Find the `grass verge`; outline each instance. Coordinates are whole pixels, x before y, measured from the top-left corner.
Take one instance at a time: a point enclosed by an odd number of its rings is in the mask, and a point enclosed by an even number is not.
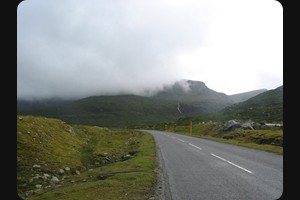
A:
[[[249,148],[267,151],[270,152],[282,155],[283,153],[283,129],[278,128],[274,128],[266,130],[241,130],[227,131],[223,131],[223,127],[219,124],[209,123],[203,124],[197,124],[192,126],[192,130],[189,126],[173,126],[169,125],[165,131],[175,132],[181,134],[207,139],[220,142],[232,144]]]
[[[156,176],[155,169],[157,165],[156,160],[156,151],[154,139],[151,135],[143,132],[131,130],[117,129],[110,129],[92,126],[85,126],[77,125],[71,126],[64,123],[59,120],[53,119],[24,116],[18,116],[18,164],[17,168],[18,184],[18,193],[22,198],[30,200],[48,200],[52,199],[63,200],[91,200],[97,199],[101,200],[118,199],[148,199],[154,195],[154,189],[156,182]],[[47,179],[45,173],[49,175],[58,177],[59,182],[53,183]],[[59,169],[63,169],[66,166],[70,167],[72,172],[61,174],[57,173]],[[56,148],[55,155],[48,159],[49,155],[47,152],[52,152]],[[98,175],[112,173],[104,178],[100,179]],[[39,142],[46,138],[47,140],[47,145]],[[34,136],[38,142],[32,143]],[[39,164],[38,168],[31,167]],[[27,157],[30,153],[31,157]]]

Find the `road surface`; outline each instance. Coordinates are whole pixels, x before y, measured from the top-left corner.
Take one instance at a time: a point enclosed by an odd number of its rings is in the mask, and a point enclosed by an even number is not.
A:
[[[164,180],[163,188],[164,192],[164,199],[181,200],[237,200],[272,200],[277,199],[282,195],[283,189],[283,156],[257,150],[207,140],[173,133],[158,131],[147,130],[147,132],[153,135],[156,142],[160,164],[162,169]]]

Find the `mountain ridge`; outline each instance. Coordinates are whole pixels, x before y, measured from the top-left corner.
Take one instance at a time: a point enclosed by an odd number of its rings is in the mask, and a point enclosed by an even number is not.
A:
[[[58,118],[63,120],[71,124],[78,124],[95,125],[111,127],[129,127],[144,126],[162,122],[173,121],[183,117],[196,116],[219,111],[235,103],[231,96],[221,92],[217,92],[207,87],[203,81],[180,80],[171,85],[166,86],[154,95],[149,97],[130,94],[126,95],[92,96],[76,100],[54,100],[30,102],[31,101],[17,101],[17,114],[24,114],[35,115]],[[255,93],[249,91],[248,97]]]

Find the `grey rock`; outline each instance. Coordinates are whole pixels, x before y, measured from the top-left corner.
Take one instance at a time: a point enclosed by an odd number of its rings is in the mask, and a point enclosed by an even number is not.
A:
[[[60,182],[59,181],[59,179],[57,177],[53,176],[52,177],[50,181],[54,183]]]
[[[32,166],[34,167],[32,168],[40,168],[41,166],[36,164]]]
[[[251,130],[255,129],[252,127],[252,123],[250,122],[246,122],[242,124],[241,127],[242,129],[247,130]]]
[[[77,170],[75,171],[77,175],[80,175],[80,172]]]
[[[70,168],[69,167],[65,167],[65,171],[70,171]]]
[[[234,120],[230,120],[226,122],[223,127],[223,130],[228,131],[233,130],[237,130],[235,129],[241,128],[241,124],[238,122]]]
[[[38,189],[42,187],[42,185],[38,184],[34,186]]]
[[[257,122],[253,124],[253,128],[256,129],[261,129],[262,124],[261,123],[257,123]]]
[[[64,173],[64,170],[63,169],[59,169],[59,173],[62,174]]]

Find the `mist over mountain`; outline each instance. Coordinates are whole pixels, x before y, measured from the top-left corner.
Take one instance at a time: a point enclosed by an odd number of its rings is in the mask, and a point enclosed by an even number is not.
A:
[[[248,98],[252,97],[261,90],[243,93],[239,97],[238,94],[232,96],[217,92],[207,87],[204,82],[188,80],[180,80],[171,85],[166,85],[154,95],[150,96],[141,96],[132,94],[124,95],[96,96],[92,96],[76,100],[71,100],[53,99],[29,101],[25,100],[17,100],[17,114],[26,114],[35,115],[58,118],[72,124],[83,124],[113,127],[128,127],[172,121],[184,117],[196,116],[219,111],[229,106],[234,105],[236,99]]]

